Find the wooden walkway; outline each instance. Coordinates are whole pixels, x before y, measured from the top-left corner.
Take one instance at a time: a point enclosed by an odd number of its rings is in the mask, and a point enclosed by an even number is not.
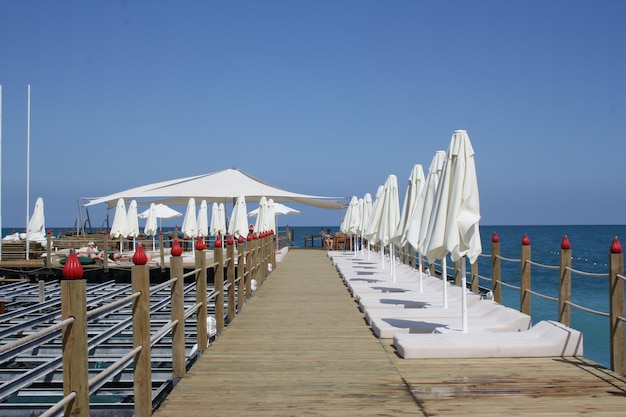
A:
[[[180,381],[154,415],[160,417],[201,416],[402,416],[562,416],[576,415],[615,416],[626,413],[626,380],[590,361],[574,358],[484,359],[441,360],[433,359],[401,359],[395,352],[389,341],[377,339],[366,324],[362,315],[324,251],[292,249],[239,314]]]

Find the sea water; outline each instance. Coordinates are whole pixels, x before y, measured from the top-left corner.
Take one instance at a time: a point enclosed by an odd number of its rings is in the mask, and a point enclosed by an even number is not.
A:
[[[479,257],[479,275],[491,278],[491,242],[494,232],[499,236],[501,256],[506,258],[519,260],[521,253],[521,242],[525,234],[530,238],[532,261],[543,265],[558,266],[562,238],[567,236],[572,246],[572,269],[599,274],[607,274],[610,248],[614,237],[626,239],[626,225],[551,226],[480,226],[483,256]],[[607,367],[610,365],[609,330],[609,319],[572,308],[571,327],[583,332],[584,336],[584,356]],[[572,274],[572,302],[590,309],[608,313],[609,288],[607,277],[589,277],[578,274]],[[531,290],[558,299],[559,285],[559,270],[531,266]],[[531,300],[531,314],[533,323],[543,320],[558,320],[558,302],[532,295]],[[292,246],[303,247],[305,236],[320,235],[322,229],[337,232],[340,227],[331,225],[289,227],[292,234]],[[520,262],[501,262],[503,282],[519,287],[520,279]],[[502,304],[520,310],[520,297],[519,290],[502,286]],[[3,228],[3,236],[7,235],[20,228]],[[51,228],[54,235],[71,228]],[[480,280],[480,286],[490,287],[490,281]],[[279,226],[278,234],[285,235],[285,227]],[[317,237],[315,243],[318,248],[321,244],[321,240]]]

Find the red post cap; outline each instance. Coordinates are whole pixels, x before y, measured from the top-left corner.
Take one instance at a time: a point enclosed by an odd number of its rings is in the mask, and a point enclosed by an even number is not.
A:
[[[495,243],[499,242],[499,237],[495,231],[492,236],[492,242]]]
[[[253,238],[252,239],[252,234],[248,234],[246,239],[247,241],[251,241]]]
[[[567,250],[571,249],[571,245],[567,235],[564,235],[564,236],[561,243],[561,249],[563,250]]]
[[[239,244],[241,244],[245,241],[244,240],[242,235],[239,235],[238,240],[237,240]]]
[[[77,280],[83,278],[84,272],[83,268],[78,258],[77,254],[72,252],[68,256],[65,264],[63,270],[63,275],[65,279],[72,280]]]
[[[220,235],[219,232],[215,240],[214,245],[215,248],[221,248],[223,247],[223,243]]]
[[[171,254],[173,256],[181,256],[182,254],[182,249],[178,241],[178,239],[175,239],[172,245]]]
[[[622,253],[622,249],[621,244],[618,239],[616,235],[611,245],[610,252],[612,254],[618,254]]]
[[[526,233],[523,237],[522,241],[522,245],[530,245],[530,240],[527,234]]]
[[[137,247],[133,256],[132,260],[135,265],[145,265],[147,262],[147,255],[144,249],[142,244],[140,242]]]
[[[200,236],[199,235],[196,241],[196,247],[195,245],[196,250],[201,251],[205,250],[206,249],[206,245],[202,237]]]
[[[232,235],[228,235],[227,240],[227,245],[233,245],[234,243],[234,239],[233,239]]]

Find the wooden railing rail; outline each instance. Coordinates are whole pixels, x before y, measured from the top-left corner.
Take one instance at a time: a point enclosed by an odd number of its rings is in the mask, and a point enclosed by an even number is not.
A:
[[[16,341],[0,346],[0,353],[16,348],[30,341],[62,329],[64,330],[63,341],[64,398],[42,415],[53,416],[64,410],[66,415],[89,416],[89,396],[116,374],[127,368],[130,361],[134,361],[134,416],[150,416],[152,409],[151,367],[151,347],[168,334],[172,334],[172,378],[184,378],[185,370],[185,346],[184,321],[197,314],[198,331],[197,335],[198,351],[202,351],[208,344],[202,336],[207,340],[207,309],[209,301],[214,300],[218,333],[224,328],[224,303],[229,307],[229,320],[243,307],[252,277],[255,273],[259,284],[266,278],[268,271],[267,264],[272,255],[274,236],[266,236],[256,242],[250,243],[247,251],[242,248],[235,257],[231,244],[227,246],[228,257],[224,257],[224,249],[217,246],[213,252],[215,262],[207,266],[205,253],[201,249],[196,252],[196,269],[183,274],[182,256],[172,256],[170,260],[170,279],[154,286],[149,286],[149,267],[145,265],[135,265],[131,267],[131,294],[88,311],[86,283],[84,279],[68,279],[61,282],[62,321]],[[88,349],[87,332],[88,318],[94,318],[132,303],[133,349],[88,381],[87,353]],[[167,301],[171,304],[171,319],[152,334],[150,328],[150,296],[170,286],[171,295]],[[184,278],[195,276],[196,304],[184,309]],[[207,272],[213,268],[215,290],[207,295]],[[227,274],[226,281],[223,274],[226,268]],[[238,266],[235,275],[235,258]],[[223,299],[226,291],[229,300]],[[235,291],[240,296],[235,298]]]

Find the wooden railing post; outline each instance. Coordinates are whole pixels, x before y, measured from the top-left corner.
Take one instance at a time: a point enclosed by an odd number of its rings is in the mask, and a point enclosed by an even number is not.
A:
[[[472,264],[470,264],[471,276],[471,289],[473,293],[478,294],[479,294],[480,291],[478,271],[478,260],[477,260]]]
[[[272,231],[271,230],[270,236],[270,240],[271,244],[270,251],[271,254],[270,261],[272,265],[272,270],[274,270],[277,266],[276,249],[278,242],[278,238],[277,234]],[[288,244],[287,242],[287,246],[288,248]]]
[[[626,374],[624,355],[624,323],[620,320],[624,315],[624,282],[618,275],[624,275],[624,262],[621,244],[616,236],[610,248],[609,263],[609,281],[610,337],[610,364],[612,370],[622,375]]]
[[[522,240],[520,262],[520,274],[521,278],[520,283],[520,311],[525,314],[530,315],[531,313],[531,295],[527,290],[531,290],[531,264],[527,261],[531,261],[531,246],[529,237],[525,234]]]
[[[151,345],[149,275],[149,267],[146,265],[134,265],[131,269],[131,273],[132,289],[133,293],[140,293],[139,297],[133,299],[133,348],[141,347],[141,351],[137,352],[134,358],[134,415],[138,417],[149,417],[152,412],[152,389],[151,366]]]
[[[88,351],[87,345],[86,288],[86,281],[83,277],[83,270],[76,254],[72,253],[68,257],[63,272],[65,279],[61,281],[61,315],[62,321],[72,317],[75,321],[63,328],[63,385],[64,397],[72,393],[76,393],[74,400],[67,404],[64,411],[65,416],[88,417],[89,413]]]
[[[260,273],[261,271],[260,282],[264,282],[267,276],[268,266],[269,261],[268,254],[268,238],[266,233],[262,233],[259,239],[261,260],[261,266]]]
[[[176,281],[172,282],[171,287],[171,318],[172,322],[178,319],[178,323],[172,328],[172,374],[173,378],[181,378],[186,374],[185,355],[185,334],[184,311],[184,279],[183,277],[184,273],[182,256],[170,256],[170,278],[176,278]],[[198,252],[195,256],[198,257]]]
[[[492,245],[491,243],[492,251],[491,255],[492,267],[492,292],[494,301],[501,304],[502,303],[501,284],[501,269],[500,248],[500,244],[498,235],[494,232],[492,236]]]
[[[244,269],[245,269],[244,262],[244,238],[240,235],[237,241],[237,280],[238,284],[237,297],[237,309],[239,312],[243,308],[245,301],[245,292]]]
[[[52,230],[47,231],[46,248],[46,261],[45,263],[47,268],[51,268],[52,264],[51,260],[52,254]]]
[[[221,237],[218,235],[214,243],[214,261],[216,264],[214,274],[214,284],[217,295],[215,299],[215,309],[216,331],[219,333],[223,331],[225,326],[224,317],[224,264],[223,243]]]
[[[461,261],[465,260],[464,259],[460,259],[455,262],[454,263],[454,281],[456,286],[461,286]]]
[[[205,245],[203,240],[201,245],[198,241],[196,245],[195,262],[195,268],[200,270],[196,275],[196,296],[195,298],[196,302],[201,304],[197,312],[197,343],[199,351],[204,351],[208,345],[208,338],[207,323],[208,317],[207,294],[207,277]],[[181,274],[183,271],[183,264],[181,258],[180,265]]]
[[[159,230],[159,247],[160,259],[161,271],[165,271],[165,252],[164,239],[163,232]]]
[[[560,260],[559,304],[558,317],[558,321],[567,326],[570,326],[571,320],[571,307],[569,303],[571,300],[571,271],[570,269],[572,264],[571,245],[567,236],[564,236],[561,243]]]
[[[245,283],[245,288],[246,298],[249,299],[251,298],[251,285],[253,270],[253,244],[252,235],[248,234],[246,239],[245,250],[245,267],[244,271]]]
[[[104,243],[103,243],[105,254],[108,254],[108,233],[105,231],[103,234]],[[108,265],[109,260],[108,256],[104,256],[103,263],[103,269],[106,274],[109,270]]]
[[[227,267],[228,298],[227,306],[228,320],[231,321],[234,319],[236,313],[235,296],[236,291],[235,286],[235,263],[234,242],[233,238],[230,234],[227,238],[227,256],[228,260]]]

